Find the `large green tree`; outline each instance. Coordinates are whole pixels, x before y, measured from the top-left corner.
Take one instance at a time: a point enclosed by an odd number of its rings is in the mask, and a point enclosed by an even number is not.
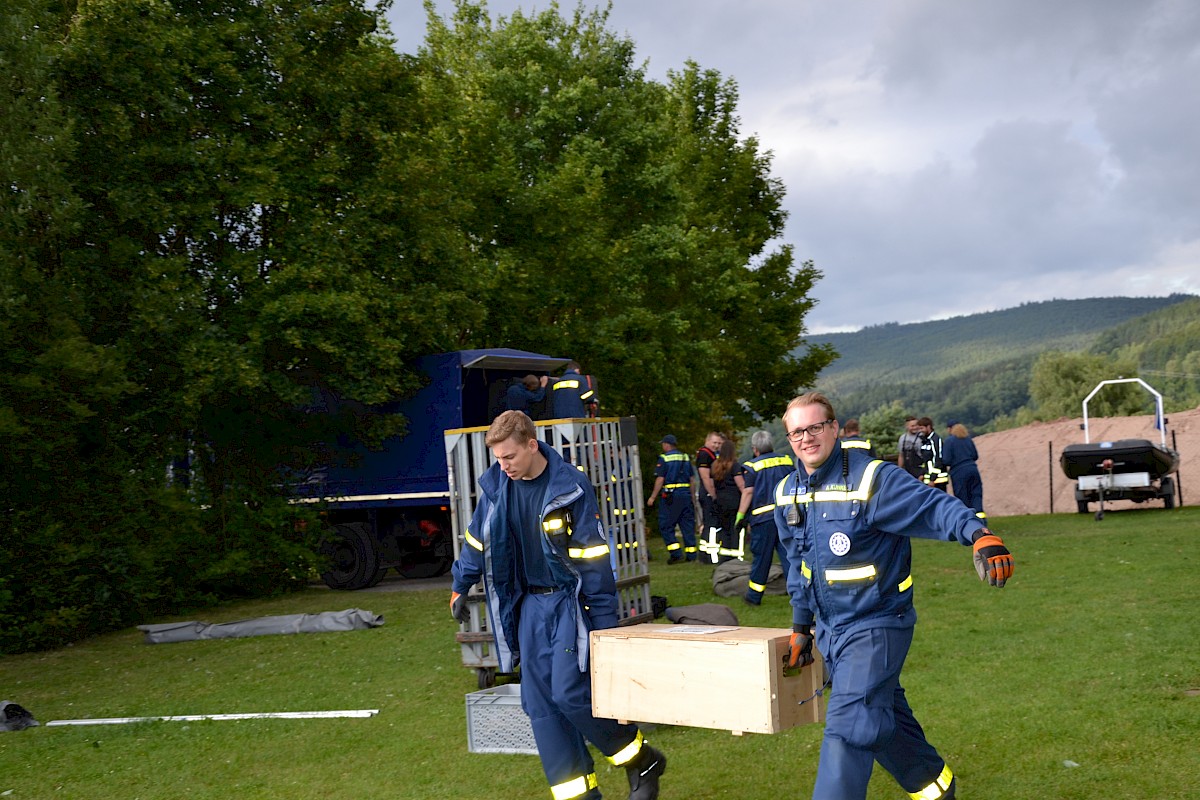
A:
[[[832,356],[825,349],[810,349],[799,359],[788,354],[802,344],[811,287],[819,275],[811,263],[796,265],[789,247],[769,248],[783,228],[782,185],[770,175],[770,158],[753,138],[740,135],[735,82],[691,63],[663,84],[647,79],[636,63],[633,42],[606,29],[607,12],[577,9],[567,18],[557,8],[493,22],[483,3],[460,1],[449,23],[429,9],[429,34],[419,59],[424,103],[443,112],[430,134],[451,161],[465,212],[461,219],[486,306],[486,323],[463,332],[463,342],[475,346],[515,346],[573,356],[598,378],[605,410],[636,415],[649,439],[669,430],[696,438],[710,425],[736,431],[758,416],[775,416],[797,388],[808,384]]]

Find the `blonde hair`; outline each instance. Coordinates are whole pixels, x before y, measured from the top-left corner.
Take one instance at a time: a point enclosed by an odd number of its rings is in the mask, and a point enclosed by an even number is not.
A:
[[[831,402],[823,393],[813,391],[803,394],[794,398],[789,403],[785,410],[784,415],[792,409],[810,405],[820,405],[824,407],[826,411],[826,418],[834,421],[837,417]]]
[[[960,423],[957,423],[950,428],[950,434],[958,438],[966,438],[969,436],[968,431],[964,425]]]
[[[522,411],[510,410],[504,412],[497,416],[490,426],[485,437],[485,446],[492,447],[511,438],[518,438],[522,443],[536,439],[536,428],[531,418]]]

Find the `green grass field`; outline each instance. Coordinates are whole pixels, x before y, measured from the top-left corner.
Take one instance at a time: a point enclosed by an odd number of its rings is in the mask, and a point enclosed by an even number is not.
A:
[[[246,603],[187,617],[220,622],[265,615],[363,608],[385,616],[385,626],[367,631],[148,645],[136,629],[99,637],[58,651],[0,658],[0,698],[19,702],[41,720],[136,716],[379,708],[369,719],[160,722],[113,726],[47,727],[0,734],[0,797],[171,800],[182,798],[380,798],[484,798],[501,800],[550,797],[535,756],[468,754],[464,695],[477,689],[475,673],[462,667],[444,591],[348,593],[316,589],[268,602]],[[994,519],[1016,557],[1016,576],[1002,592],[979,583],[970,565],[970,550],[950,543],[915,542],[914,569],[919,626],[902,682],[928,735],[960,778],[960,796],[972,798],[1198,798],[1200,789],[1200,509],[1112,512],[1100,523],[1085,514]],[[662,726],[648,735],[670,758],[662,798],[808,797],[822,734],[817,725],[768,736]],[[707,569],[683,565],[667,568],[661,542],[653,542],[652,589],[677,605],[716,601],[730,603],[744,626],[787,627],[791,622],[786,597],[768,596],[760,609],[712,596]],[[601,787],[611,799],[626,796],[623,773],[600,764]],[[877,769],[869,797],[905,798],[888,775]]]

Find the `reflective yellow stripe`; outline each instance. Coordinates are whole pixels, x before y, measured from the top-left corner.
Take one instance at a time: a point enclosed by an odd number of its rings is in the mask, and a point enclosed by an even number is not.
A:
[[[568,553],[571,558],[580,559],[592,559],[607,555],[610,551],[609,544],[604,544],[585,548],[569,548]]]
[[[754,516],[769,512],[775,510],[776,504],[772,503],[767,505],[766,505],[755,508],[751,510],[751,515]]]
[[[668,484],[664,486],[664,489],[670,490],[673,489],[686,488],[690,487],[690,483],[676,483],[674,484]]]
[[[555,383],[552,388],[556,390],[569,388],[576,389],[579,387],[579,380],[562,380]]]
[[[910,797],[914,800],[938,800],[949,788],[950,784],[953,779],[953,774],[946,764],[938,777],[932,783],[915,793],[910,793]]]
[[[874,460],[868,464],[859,482],[859,488],[853,491],[841,490],[829,490],[816,492],[811,495],[811,500],[802,495],[798,502],[837,502],[856,501],[865,502],[869,500],[871,492],[871,487],[874,473],[883,462],[879,460]]]
[[[847,449],[869,449],[871,446],[869,441],[853,440],[843,440],[841,444],[842,448]]]
[[[637,756],[643,745],[643,736],[639,729],[634,740],[628,745],[612,755],[608,757],[611,763],[616,766],[620,766],[625,764]]]
[[[678,542],[674,542],[667,545],[666,550],[671,551],[676,550],[681,548],[681,544]]]
[[[761,593],[765,592],[765,585],[749,581],[748,584],[750,589],[757,592]]]
[[[825,578],[828,583],[832,584],[836,582],[850,582],[874,579],[877,573],[874,565],[868,565],[859,567],[840,569],[825,569]]]
[[[593,396],[594,392],[593,391],[589,391],[584,393],[580,396],[580,399],[585,401],[589,399]]]
[[[688,458],[686,454],[678,452],[672,452],[674,453],[664,454],[660,457],[666,462],[688,461]]]
[[[810,567],[802,560],[801,566],[801,570],[802,576],[810,580],[811,580],[812,576],[812,572]]]
[[[899,584],[898,588],[899,592],[903,592],[909,589],[913,584],[913,579],[911,573],[906,579]]]
[[[564,520],[561,518],[551,518],[553,519],[548,519],[543,522],[543,528],[547,533],[562,529],[564,525]]]
[[[745,462],[745,466],[752,468],[756,472],[773,467],[784,467],[793,468],[794,465],[790,458],[779,456],[770,458],[757,462]]]
[[[584,794],[598,786],[598,780],[594,772],[550,787],[552,794],[553,800],[571,800]]]
[[[483,544],[478,540],[468,531],[464,531],[464,538],[467,544],[481,552],[483,549]]]

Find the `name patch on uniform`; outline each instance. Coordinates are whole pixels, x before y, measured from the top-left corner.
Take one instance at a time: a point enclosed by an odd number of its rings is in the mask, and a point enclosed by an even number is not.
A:
[[[839,531],[834,533],[829,540],[829,547],[833,554],[840,557],[845,555],[850,551],[851,545],[851,539],[844,533]]]

